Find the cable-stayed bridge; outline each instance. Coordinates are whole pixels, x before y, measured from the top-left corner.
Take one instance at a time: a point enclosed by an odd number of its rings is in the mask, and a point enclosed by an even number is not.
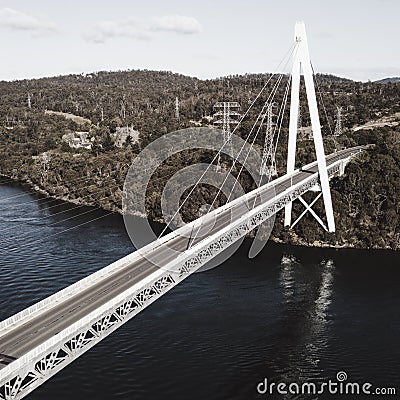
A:
[[[25,396],[175,286],[251,231],[267,221],[280,210],[285,209],[285,225],[293,227],[306,212],[311,213],[326,231],[333,232],[335,228],[329,184],[329,178],[345,173],[345,167],[351,159],[368,147],[362,146],[341,150],[325,156],[314,86],[313,77],[304,26],[300,22],[296,26],[293,60],[287,174],[270,181],[166,235],[76,283],[14,315],[0,323],[0,400],[20,399]],[[317,161],[295,170],[296,143],[299,101],[300,69],[304,74]],[[315,212],[312,207],[321,196],[324,201],[327,224]],[[305,211],[292,223],[292,204],[297,199],[305,205]],[[302,197],[308,191],[320,192],[310,205]]]

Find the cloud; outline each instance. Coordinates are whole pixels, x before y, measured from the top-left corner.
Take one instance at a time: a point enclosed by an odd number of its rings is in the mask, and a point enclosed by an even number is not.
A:
[[[27,31],[31,32],[33,36],[37,36],[56,31],[56,28],[54,24],[47,22],[41,21],[34,17],[18,11],[14,10],[10,8],[0,8],[0,27],[3,27],[15,30]]]
[[[123,22],[109,21],[103,21],[99,23],[90,30],[84,34],[84,38],[89,41],[97,43],[104,43],[108,39],[118,37],[125,37],[144,40],[150,39],[151,35],[147,27],[143,23],[143,21],[134,17],[132,17]]]
[[[168,31],[177,33],[188,34],[192,34],[199,33],[201,29],[200,23],[193,17],[182,16],[178,15],[170,15],[172,16],[154,17],[152,18],[153,24],[152,29],[159,31]]]
[[[176,15],[169,16],[155,17],[145,18],[131,17],[123,21],[104,21],[100,22],[83,34],[84,39],[91,42],[98,43],[103,43],[109,39],[118,37],[122,37],[143,40],[151,40],[157,32],[171,32],[188,35],[200,32],[201,28],[200,24],[195,18],[191,17]]]

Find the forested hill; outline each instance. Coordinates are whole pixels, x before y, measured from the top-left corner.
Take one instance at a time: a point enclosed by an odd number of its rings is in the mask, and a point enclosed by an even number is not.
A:
[[[388,77],[390,78],[386,78],[375,81],[376,83],[380,83],[384,84],[389,83],[396,83],[400,82],[400,77]]]
[[[243,113],[271,75],[265,74],[251,74],[231,76],[218,79],[203,80],[169,72],[132,70],[134,71],[103,72],[0,83],[0,173],[34,185],[51,195],[84,204],[90,204],[117,211],[121,209],[121,190],[127,169],[135,155],[150,142],[170,131],[191,126],[212,126],[213,105],[218,101],[238,101]],[[347,176],[333,181],[333,193],[338,230],[336,235],[321,234],[312,219],[307,218],[298,225],[295,232],[286,232],[278,222],[274,234],[277,239],[315,245],[399,248],[400,242],[398,211],[400,191],[399,121],[400,117],[400,83],[362,83],[327,75],[316,75],[320,106],[320,111],[327,152],[334,151],[335,144],[330,133],[335,128],[335,114],[338,106],[342,108],[343,135],[337,140],[336,147],[375,142],[376,147],[349,168]],[[202,160],[206,154],[199,152],[171,160],[158,171],[158,176],[148,191],[148,215],[153,219],[160,219],[160,199],[162,178],[167,170],[169,175],[187,163]],[[62,138],[66,133],[87,132],[92,149],[72,149]],[[122,147],[116,147],[115,135],[118,127],[130,127],[139,133],[139,141],[126,140]],[[268,90],[261,97],[236,134],[246,137],[252,122],[268,95]],[[300,162],[309,162],[313,155],[313,144],[305,133],[298,150]],[[184,210],[188,219],[196,216],[197,206],[213,194],[213,189],[197,192],[197,204],[192,204]],[[284,127],[277,156],[278,169],[282,173],[285,166],[287,131]],[[302,92],[302,127],[307,128],[309,123],[305,97]],[[283,98],[286,80],[285,76],[277,93],[277,102]],[[252,184],[248,176],[243,176],[243,185],[250,188]],[[264,138],[260,137],[255,143],[261,149]],[[175,118],[177,98],[179,106],[179,119]],[[277,78],[273,76],[268,88],[272,88]],[[316,242],[322,237],[323,243]],[[287,117],[283,126],[287,126]]]
[[[24,124],[38,122],[42,119],[41,114],[45,109],[76,114],[90,119],[94,125],[110,126],[113,121],[119,124],[132,125],[145,135],[153,135],[176,128],[175,111],[176,96],[179,100],[181,124],[186,125],[192,120],[199,120],[213,113],[213,104],[218,100],[226,99],[239,102],[244,109],[259,91],[269,76],[264,74],[250,74],[242,76],[231,76],[219,79],[203,80],[169,72],[144,71],[137,70],[117,72],[101,72],[83,75],[72,75],[38,79],[7,82],[0,82],[0,118],[19,121]],[[398,84],[377,85],[373,83],[361,83],[326,75],[318,75],[318,81],[329,115],[333,117],[336,104],[349,110],[343,123],[348,127],[366,122],[380,116],[386,112],[392,113],[396,106],[393,102],[398,102]],[[31,99],[30,116],[26,114],[28,93]]]

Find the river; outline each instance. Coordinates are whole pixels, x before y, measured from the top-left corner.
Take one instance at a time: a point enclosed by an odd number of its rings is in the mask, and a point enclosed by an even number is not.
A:
[[[386,251],[315,249],[269,243],[255,260],[246,258],[249,245],[247,239],[235,255],[218,268],[193,275],[115,332],[27,397],[32,400],[129,399],[228,399],[232,400],[275,397],[256,393],[257,384],[267,377],[270,382],[323,382],[335,378],[338,371],[346,371],[349,381],[358,382],[368,381],[377,387],[397,387],[400,394],[400,269],[398,253]],[[44,198],[18,186],[0,183],[0,238],[1,242],[0,285],[0,321],[5,318],[131,252],[133,248],[126,233],[121,216]],[[314,397],[283,395],[275,398],[318,398]]]

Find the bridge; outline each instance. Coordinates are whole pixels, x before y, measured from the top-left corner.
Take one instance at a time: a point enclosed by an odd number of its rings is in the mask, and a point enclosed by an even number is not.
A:
[[[181,227],[121,259],[5,320],[0,323],[0,400],[21,399],[163,295],[241,238],[268,220],[280,210],[285,209],[285,225],[293,227],[306,212],[311,213],[326,231],[335,231],[329,185],[329,178],[344,174],[346,165],[368,147],[362,146],[341,150],[325,157],[306,38],[303,24],[296,24],[295,40],[298,50],[294,57],[287,173]],[[316,152],[318,160],[295,170],[295,155],[300,73],[300,64],[304,73]],[[305,210],[293,224],[291,220],[291,205],[297,199],[305,205]],[[327,226],[311,207],[320,196],[324,200]],[[319,192],[315,200],[309,205],[302,196],[309,191]],[[192,235],[197,228],[207,231],[206,235]],[[171,247],[180,254],[176,257],[170,251]]]

